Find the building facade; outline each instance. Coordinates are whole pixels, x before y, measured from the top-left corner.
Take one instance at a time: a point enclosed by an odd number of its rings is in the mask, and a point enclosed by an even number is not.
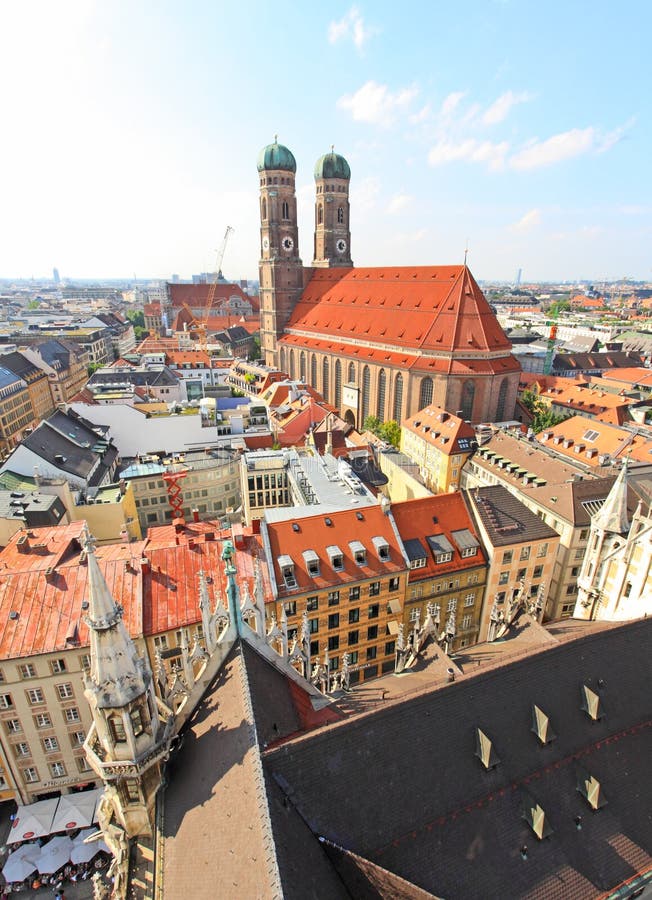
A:
[[[435,493],[458,490],[460,486],[461,472],[463,466],[477,445],[474,429],[462,419],[434,406],[428,406],[403,422],[401,430],[401,451],[418,464],[421,475],[427,487]]]

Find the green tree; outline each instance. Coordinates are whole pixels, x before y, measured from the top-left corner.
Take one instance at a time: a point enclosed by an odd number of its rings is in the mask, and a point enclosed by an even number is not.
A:
[[[89,377],[93,375],[95,371],[96,371],[102,367],[100,363],[90,363],[87,369]]]
[[[549,305],[548,312],[551,317],[556,318],[561,312],[565,312],[570,311],[571,305],[569,300],[557,300]]]
[[[378,431],[382,423],[378,417],[373,415],[368,415],[364,420],[363,425],[363,429],[378,434]]]
[[[252,340],[252,348],[250,354],[250,360],[258,360],[262,358],[260,339],[258,336],[254,336]]]
[[[556,414],[552,412],[551,408],[541,400],[537,393],[531,390],[525,390],[521,396],[521,402],[526,407],[533,417],[532,428],[536,433],[551,428],[565,420],[566,416]]]
[[[400,445],[401,430],[399,424],[394,420],[390,420],[386,422],[382,422],[377,416],[370,415],[365,418],[363,424],[363,429],[371,432],[380,438],[396,447]]]
[[[137,326],[144,328],[145,323],[144,320],[144,315],[143,311],[139,310],[129,310],[126,314],[126,318],[134,325],[134,329]]]

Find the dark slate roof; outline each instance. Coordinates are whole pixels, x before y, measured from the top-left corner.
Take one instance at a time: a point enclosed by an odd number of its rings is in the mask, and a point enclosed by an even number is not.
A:
[[[496,547],[536,540],[552,539],[558,537],[557,533],[502,485],[493,485],[474,489],[471,493],[475,513],[481,521],[493,546]]]
[[[0,388],[6,388],[11,386],[20,387],[25,387],[25,384],[20,377],[13,372],[1,365],[0,366]]]
[[[652,864],[652,781],[649,777],[649,760],[652,756],[652,706],[650,698],[652,618],[597,632],[480,674],[463,676],[454,683],[294,740],[264,753],[264,766],[314,833],[435,895],[458,900],[525,898],[589,900]],[[599,780],[608,805],[594,814],[577,790],[576,768],[579,764]],[[541,804],[553,833],[539,842],[521,815],[525,792]],[[475,755],[475,730],[480,727],[491,739],[501,763],[487,772]],[[531,730],[533,703],[545,711],[558,738],[542,747]],[[582,683],[599,693],[606,715],[594,723],[581,708]],[[521,855],[523,845],[528,847],[526,862]]]
[[[179,379],[168,366],[161,365],[144,368],[124,367],[106,367],[93,373],[88,383],[89,385],[98,384],[129,384],[137,386],[170,386],[179,384]]]
[[[615,351],[613,352],[591,353],[572,353],[556,354],[552,366],[553,373],[558,372],[575,371],[606,370],[613,368],[626,368],[634,366],[643,366],[644,358],[640,353]]]
[[[4,354],[0,357],[0,361],[2,366],[27,381],[35,377],[44,376],[44,372],[19,352],[15,351],[10,353]]]
[[[83,355],[84,351],[76,344],[60,339],[52,339],[36,345],[35,349],[46,363],[54,368],[68,369],[70,366],[70,357]]]

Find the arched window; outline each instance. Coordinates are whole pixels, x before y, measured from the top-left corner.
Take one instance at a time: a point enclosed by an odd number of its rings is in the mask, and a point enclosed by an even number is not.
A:
[[[461,410],[463,419],[467,420],[472,420],[475,391],[475,384],[469,380],[464,383],[462,390]]]
[[[402,412],[403,379],[400,373],[396,375],[394,393],[393,419],[400,424],[401,420]]]
[[[377,417],[383,422],[385,418],[386,381],[386,374],[384,369],[381,369],[379,373],[378,380],[377,403]]]
[[[266,220],[267,218],[267,202],[266,198],[263,198],[261,202],[261,212],[262,220]]]
[[[341,225],[344,221],[344,212],[343,207],[338,207],[337,216],[337,222]]]
[[[280,363],[280,367],[282,371],[286,371],[286,353],[285,348],[281,348],[279,358]]]
[[[365,366],[363,370],[362,385],[362,424],[365,420],[369,415],[370,385],[370,371],[368,366]]]
[[[300,376],[301,380],[305,381],[306,377],[306,363],[305,352],[302,351],[300,355]]]
[[[290,379],[294,380],[295,376],[294,354],[294,350],[292,348],[289,352],[289,373]]]
[[[341,406],[342,390],[342,369],[341,362],[338,358],[335,364],[335,391],[334,404],[339,411]]]
[[[316,389],[317,383],[317,361],[314,353],[311,360],[311,376],[310,385]]]
[[[287,201],[283,201],[282,206],[282,217],[285,221],[289,219],[289,206]]]
[[[328,400],[329,386],[329,362],[327,357],[323,358],[322,371],[322,394],[325,400]]]
[[[319,225],[323,224],[323,207],[321,203],[320,203],[317,208],[317,224]]]
[[[420,410],[432,403],[433,395],[433,383],[431,377],[426,377],[422,379],[420,387],[419,410]]]
[[[353,363],[349,363],[348,370],[348,381],[351,385],[355,383],[355,367]]]
[[[501,383],[499,390],[496,412],[496,421],[501,422],[504,417],[505,403],[508,384],[507,378],[504,378]]]

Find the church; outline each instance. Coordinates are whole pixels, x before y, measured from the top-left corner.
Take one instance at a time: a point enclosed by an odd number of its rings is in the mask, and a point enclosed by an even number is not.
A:
[[[367,415],[399,422],[429,405],[440,407],[473,423],[513,419],[520,369],[509,341],[467,265],[354,268],[352,257],[349,192],[351,172],[347,159],[331,150],[317,161],[314,172],[316,186],[313,261],[307,268],[300,258],[295,181],[296,162],[291,150],[276,142],[263,148],[257,162],[260,192],[260,263],[261,345],[265,362],[309,383],[354,427],[361,427]]]

